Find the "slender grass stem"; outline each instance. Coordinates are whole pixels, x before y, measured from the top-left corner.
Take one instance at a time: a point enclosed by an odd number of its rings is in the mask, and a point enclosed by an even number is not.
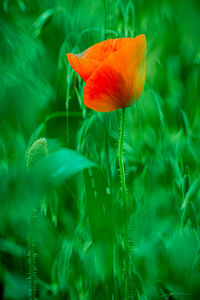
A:
[[[107,17],[106,4],[106,0],[104,0],[104,39],[106,39],[106,26],[107,24],[106,25],[107,21]]]
[[[121,185],[123,202],[124,214],[124,222],[125,220],[124,227],[124,232],[125,260],[125,299],[127,300],[129,292],[128,291],[128,285],[129,275],[128,277],[129,271],[129,258],[128,239],[128,219],[127,221],[128,213],[127,193],[124,165],[123,156],[123,145],[125,126],[125,108],[122,109],[121,122],[120,131],[119,150],[119,163],[120,173]]]
[[[47,116],[45,119],[45,123],[49,122],[48,121],[57,117],[80,117],[83,115],[79,112],[70,112],[64,111],[66,112],[55,112],[48,115]]]

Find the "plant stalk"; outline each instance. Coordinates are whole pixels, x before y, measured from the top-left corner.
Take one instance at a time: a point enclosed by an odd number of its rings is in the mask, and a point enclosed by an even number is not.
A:
[[[29,262],[30,284],[30,295],[29,299],[32,300],[36,300],[36,286],[35,279],[36,275],[35,262],[35,249],[34,240],[32,232],[31,233],[30,231],[29,240]],[[34,215],[34,211],[32,211],[31,218],[31,231],[33,230]]]
[[[123,145],[125,126],[125,108],[122,108],[121,122],[120,131],[119,150],[119,165],[120,173],[121,185],[123,202],[124,218],[124,242],[125,262],[125,275],[124,273],[125,279],[125,299],[128,300],[129,291],[128,287],[129,275],[129,257],[128,238],[128,212],[127,193],[124,165],[123,156]]]

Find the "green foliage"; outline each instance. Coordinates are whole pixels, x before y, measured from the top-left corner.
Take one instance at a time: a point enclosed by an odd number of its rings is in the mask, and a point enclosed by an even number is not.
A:
[[[30,262],[26,254],[32,254],[32,272],[34,297],[40,299],[56,299],[119,300],[124,298],[124,255],[123,226],[128,219],[128,245],[130,254],[129,271],[129,289],[130,299],[199,299],[200,289],[200,196],[199,192],[200,158],[200,127],[199,123],[200,105],[200,8],[199,1],[182,0],[178,1],[111,0],[107,1],[77,0],[30,1],[20,0],[1,0],[0,5],[0,166],[0,300],[29,299]],[[126,218],[122,213],[123,205],[120,190],[118,155],[117,151],[119,140],[120,112],[100,113],[87,109],[83,102],[84,83],[68,64],[65,54],[69,52],[78,53],[106,38],[129,37],[145,33],[147,40],[147,63],[145,87],[140,100],[126,111],[124,154],[128,204],[128,214]]]
[[[37,140],[31,145],[32,146],[28,149],[27,154],[27,169],[28,171],[31,170],[34,165],[48,154],[47,140],[45,138],[41,138]]]

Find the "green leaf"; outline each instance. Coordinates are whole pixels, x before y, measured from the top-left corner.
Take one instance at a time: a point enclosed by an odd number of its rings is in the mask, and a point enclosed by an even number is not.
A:
[[[198,177],[191,185],[185,197],[182,207],[183,210],[189,203],[193,198],[194,197],[196,196],[199,190],[200,186],[200,180]]]
[[[182,192],[184,199],[189,189],[191,182],[190,176],[187,174],[185,174],[183,179],[182,186]]]
[[[25,277],[20,276],[13,273],[7,272],[5,278],[5,282],[4,299],[24,299],[28,299],[28,294],[27,281]]]
[[[39,36],[51,20],[53,16],[56,12],[60,10],[60,8],[50,8],[41,14],[37,19],[33,25],[33,37],[35,38]]]
[[[66,149],[62,148],[56,152],[48,155],[39,161],[35,166],[29,176],[33,177],[37,182],[42,181],[47,183],[51,183],[52,185],[57,186],[77,173],[87,168],[95,167],[95,163],[94,163],[82,155],[75,151],[70,149]]]
[[[182,125],[184,132],[186,135],[187,136],[189,136],[190,132],[190,127],[188,118],[185,112],[181,109],[180,112],[181,119],[182,123]]]
[[[18,257],[25,255],[26,252],[24,247],[21,246],[16,244],[17,243],[4,239],[0,239],[0,251],[9,254],[16,256],[20,256]]]

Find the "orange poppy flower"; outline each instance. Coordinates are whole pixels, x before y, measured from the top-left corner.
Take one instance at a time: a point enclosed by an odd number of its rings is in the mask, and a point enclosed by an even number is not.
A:
[[[98,43],[79,54],[73,54],[69,53],[66,55],[71,66],[82,78],[86,82],[84,90],[84,102],[86,106],[96,111],[105,112],[111,111],[129,106],[137,101],[141,95],[144,86],[145,76],[146,54],[146,39],[144,34],[131,38],[127,38],[109,39],[102,42]]]

